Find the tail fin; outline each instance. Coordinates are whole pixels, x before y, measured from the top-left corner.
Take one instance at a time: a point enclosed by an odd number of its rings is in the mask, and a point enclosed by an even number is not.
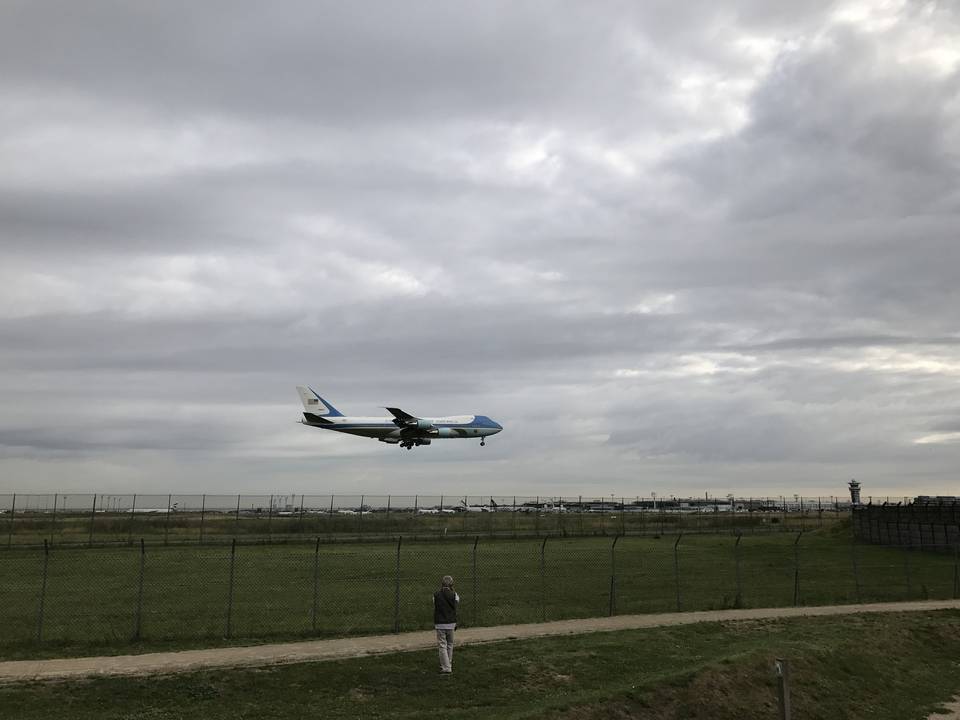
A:
[[[342,413],[335,408],[321,397],[314,391],[308,387],[302,386],[296,386],[304,408],[309,413],[323,417],[343,417]]]

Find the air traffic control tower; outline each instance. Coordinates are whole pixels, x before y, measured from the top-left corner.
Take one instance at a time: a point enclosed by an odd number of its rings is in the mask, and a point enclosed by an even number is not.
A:
[[[850,493],[852,505],[857,506],[861,504],[861,487],[859,482],[853,479],[849,481],[848,485]]]

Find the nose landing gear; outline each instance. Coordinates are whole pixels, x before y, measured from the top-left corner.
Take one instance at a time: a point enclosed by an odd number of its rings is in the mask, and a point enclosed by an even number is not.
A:
[[[483,437],[481,440],[480,446],[485,446],[485,440]]]

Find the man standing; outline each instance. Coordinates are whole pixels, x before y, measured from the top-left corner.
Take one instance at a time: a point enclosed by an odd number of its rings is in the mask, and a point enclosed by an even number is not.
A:
[[[457,623],[457,611],[460,599],[458,594],[453,589],[454,582],[452,576],[446,575],[442,578],[441,588],[433,594],[434,612],[434,622],[437,635],[441,673],[452,673],[452,661],[454,645],[454,633]]]

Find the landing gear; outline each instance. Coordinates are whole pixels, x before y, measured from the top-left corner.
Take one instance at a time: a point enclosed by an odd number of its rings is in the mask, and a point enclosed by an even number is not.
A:
[[[423,438],[410,438],[399,441],[400,446],[409,450],[416,446],[422,446],[431,444],[431,440]]]
[[[480,446],[485,446],[485,439],[482,438],[481,441]]]

